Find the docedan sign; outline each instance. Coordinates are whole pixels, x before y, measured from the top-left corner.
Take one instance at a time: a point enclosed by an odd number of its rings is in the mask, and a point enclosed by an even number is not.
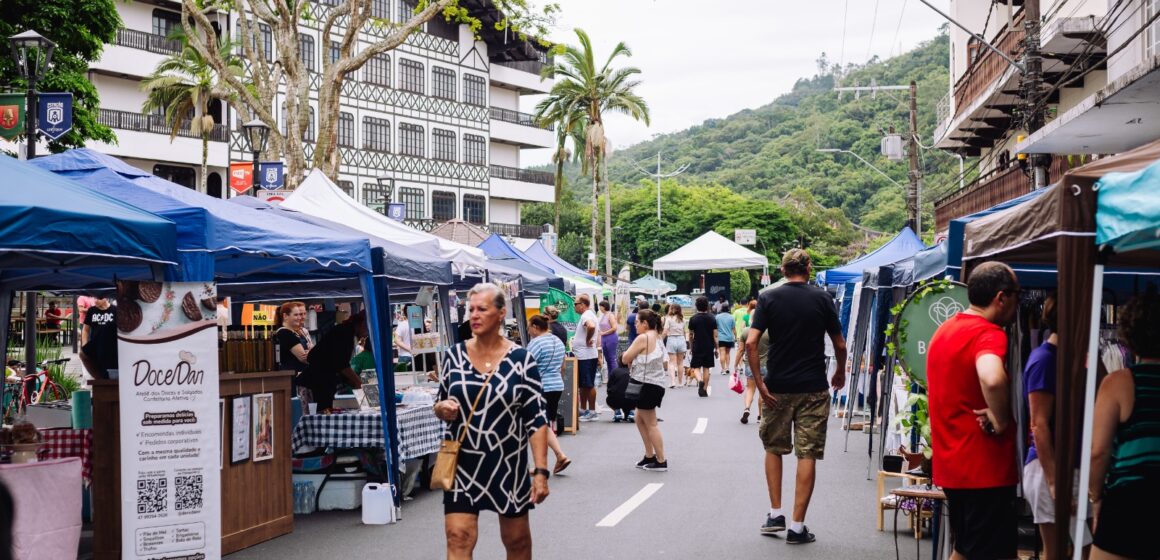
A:
[[[122,558],[136,560],[217,559],[221,557],[221,440],[216,305],[216,285],[207,283],[118,282],[117,313],[120,416],[121,524]]]

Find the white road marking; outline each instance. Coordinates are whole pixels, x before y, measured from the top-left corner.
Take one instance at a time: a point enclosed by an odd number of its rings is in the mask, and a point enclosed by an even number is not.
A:
[[[706,417],[700,417],[697,422],[692,432],[694,434],[702,434],[706,431],[709,419]]]
[[[596,524],[597,527],[614,527],[659,490],[663,485],[663,483],[649,483],[628,500],[619,506]]]

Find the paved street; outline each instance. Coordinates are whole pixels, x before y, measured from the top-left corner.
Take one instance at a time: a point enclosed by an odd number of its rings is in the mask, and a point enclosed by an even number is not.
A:
[[[816,544],[789,546],[781,539],[758,534],[768,508],[756,422],[740,425],[741,397],[728,390],[725,376],[715,375],[713,396],[699,400],[694,387],[669,390],[660,413],[671,472],[650,474],[632,467],[642,454],[638,432],[632,424],[613,424],[607,411],[600,422],[583,423],[581,435],[563,437],[562,443],[574,462],[564,476],[552,477],[550,499],[531,513],[536,559],[606,558],[611,559],[659,558],[696,559],[781,557],[811,559],[894,559],[894,544],[889,532],[876,531],[874,482],[866,480],[866,434],[851,434],[849,453],[842,453],[843,439],[838,419],[831,419],[826,459],[820,463],[818,485],[806,523],[817,536]],[[359,512],[325,512],[296,518],[295,533],[232,555],[235,559],[254,558],[290,560],[325,557],[435,559],[444,557],[441,493],[421,491],[404,508],[402,521],[392,526],[361,526]],[[504,558],[495,515],[482,515],[477,559]],[[613,527],[597,527],[599,522],[651,483],[663,485]],[[898,536],[903,558],[916,558],[915,541],[903,528]],[[792,458],[787,462],[786,507],[792,504]],[[693,434],[700,418],[708,419],[703,434]],[[930,558],[929,538],[922,543],[922,558]]]

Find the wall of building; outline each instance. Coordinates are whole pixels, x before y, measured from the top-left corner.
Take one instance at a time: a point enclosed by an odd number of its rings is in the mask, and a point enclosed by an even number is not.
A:
[[[490,99],[492,107],[497,107],[516,111],[520,110],[520,96],[517,91],[492,85],[490,88]]]
[[[494,198],[492,197],[490,211],[490,222],[494,223],[515,224],[520,223],[520,210],[518,201]]]
[[[520,157],[520,148],[509,144],[504,144],[493,141],[490,145],[490,163],[494,165],[499,165],[511,167],[519,167]]]
[[[90,73],[89,78],[91,83],[95,84],[100,96],[100,107],[108,109],[113,109],[130,112],[140,112],[146,97],[145,93],[140,90],[140,81],[133,79],[126,79],[100,74]]]
[[[1143,5],[1145,0],[1129,0],[1129,5],[1123,10],[1123,14],[1117,20],[1108,38],[1108,52],[1118,49],[1146,20]],[[1133,39],[1132,44],[1110,58],[1108,64],[1108,82],[1115,81],[1129,72],[1135,67],[1144,63],[1145,57],[1145,32]]]

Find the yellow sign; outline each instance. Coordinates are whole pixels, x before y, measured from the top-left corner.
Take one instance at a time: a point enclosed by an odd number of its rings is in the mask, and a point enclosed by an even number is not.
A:
[[[278,306],[272,305],[257,305],[248,303],[243,305],[241,320],[243,326],[274,326],[276,323]]]

